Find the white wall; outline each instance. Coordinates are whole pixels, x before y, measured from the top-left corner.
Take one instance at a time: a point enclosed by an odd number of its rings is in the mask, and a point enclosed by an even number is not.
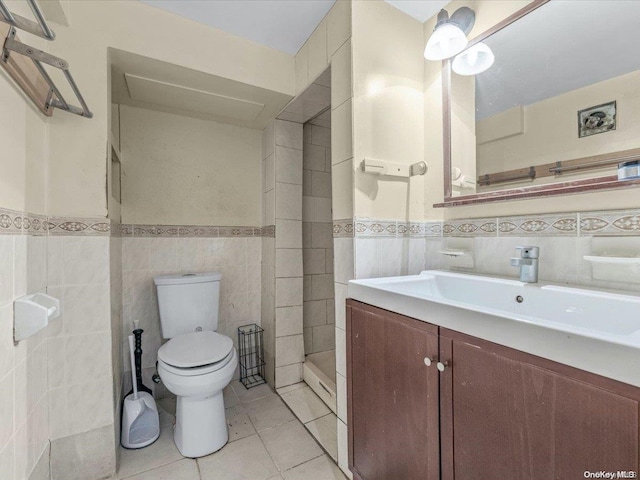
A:
[[[122,177],[122,222],[134,224],[248,226],[259,226],[261,222],[261,131],[216,122],[125,106],[120,106],[120,116]]]

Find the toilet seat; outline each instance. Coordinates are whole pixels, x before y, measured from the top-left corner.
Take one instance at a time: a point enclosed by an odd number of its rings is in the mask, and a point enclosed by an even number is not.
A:
[[[223,368],[235,358],[235,352],[233,349],[223,360],[215,363],[196,367],[192,367],[186,368],[176,367],[165,362],[158,358],[158,362],[161,363],[164,369],[173,374],[183,376],[194,376],[210,374]]]
[[[163,363],[166,368],[176,374],[189,376],[210,373],[223,367],[232,359],[234,350],[232,341],[229,337],[210,331],[200,331],[176,336],[160,347],[158,351],[158,360]]]

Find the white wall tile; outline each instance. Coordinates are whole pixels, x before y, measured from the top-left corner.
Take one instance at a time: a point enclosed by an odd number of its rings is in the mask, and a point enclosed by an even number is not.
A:
[[[347,422],[347,387],[346,378],[338,373],[336,376],[336,383],[337,409],[337,413],[338,417],[346,424]]]
[[[349,479],[353,478],[348,466],[348,432],[346,424],[338,418],[337,422],[338,444],[338,465],[345,474]]]
[[[326,273],[326,260],[327,252],[331,252],[331,250],[323,249],[319,249],[305,248],[303,251],[303,256],[304,274],[319,274]]]
[[[331,324],[313,327],[313,352],[322,352],[335,349],[335,327],[332,323]]]
[[[303,272],[302,249],[276,249],[276,278],[291,277],[302,277]]]
[[[335,281],[344,284],[348,283],[348,281],[354,279],[354,242],[353,238],[333,238],[334,250],[334,271]]]
[[[303,157],[302,150],[278,146],[276,146],[275,158],[276,166],[276,182],[289,183],[291,184],[302,185],[302,181]]]
[[[308,52],[309,58],[308,62],[309,74],[309,80],[313,81],[325,70],[328,65],[327,46],[327,29],[326,20],[322,20],[316,29],[309,38],[308,43]]]
[[[302,221],[296,220],[276,219],[276,239],[275,244],[276,248],[302,248]]]
[[[272,153],[264,161],[264,168],[263,177],[264,181],[263,190],[265,193],[275,188],[275,177],[276,173],[275,168],[275,157],[276,155]]]
[[[294,364],[275,368],[275,380],[276,388],[280,388],[286,386],[301,382],[302,380],[302,363],[298,363]]]
[[[329,199],[331,198],[331,175],[329,172],[311,171],[311,195],[315,197],[323,197]]]
[[[277,337],[295,335],[303,333],[303,321],[302,323],[303,310],[302,306],[294,306],[290,307],[282,307],[276,308],[276,314],[275,336]]]
[[[345,331],[337,327],[336,328],[336,372],[346,378],[347,375],[346,370],[346,335]]]
[[[324,172],[326,165],[325,159],[326,161],[326,148],[316,145],[309,143],[305,143],[303,151],[303,168],[307,170],[320,171]]]
[[[304,360],[304,351],[303,334],[295,335],[276,338],[276,367],[288,365],[305,361]]]
[[[330,128],[317,125],[311,125],[311,144],[318,145],[329,148],[331,145],[331,130]]]
[[[332,220],[332,202],[331,198],[324,198],[316,197],[314,205],[314,221],[316,222],[325,223],[323,222],[330,223]]]
[[[293,148],[300,150],[302,150],[303,137],[302,124],[294,122],[279,120],[275,120],[275,144],[281,146]]]
[[[9,235],[2,235],[0,238],[0,305],[4,305],[13,301],[14,275],[14,237]]]
[[[330,58],[338,49],[351,35],[351,1],[347,0],[337,0],[327,15],[327,51]]]
[[[352,69],[351,42],[347,41],[339,48],[332,58],[332,67],[331,71],[332,79],[331,103],[334,108],[342,104],[348,99],[352,97]]]
[[[327,304],[326,300],[314,300],[312,301],[305,301],[303,305],[304,310],[303,317],[303,324],[305,328],[309,328],[327,324]]]
[[[302,186],[282,183],[276,183],[276,219],[302,220]]]
[[[65,284],[86,284],[97,283],[106,284],[109,280],[108,270],[109,262],[108,258],[109,250],[109,237],[81,237],[65,236],[63,239],[63,244],[64,266],[63,267]]]
[[[295,82],[296,94],[302,93],[309,83],[308,68],[308,63],[309,59],[308,52],[308,42],[302,46],[298,52],[295,57]]]
[[[352,101],[349,99],[340,105],[333,107],[331,115],[331,139],[332,165],[335,165],[353,157],[352,111]]]
[[[303,298],[302,291],[303,284],[301,276],[300,278],[276,278],[276,290],[275,303],[276,307],[293,306],[302,305]]]
[[[311,248],[320,248],[329,249],[333,248],[333,225],[329,222],[324,223],[312,223],[312,229]]]

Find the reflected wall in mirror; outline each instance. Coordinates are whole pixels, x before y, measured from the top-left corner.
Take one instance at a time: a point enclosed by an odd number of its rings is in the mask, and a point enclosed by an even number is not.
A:
[[[445,66],[445,108],[449,106],[449,130],[445,122],[445,144],[449,141],[451,184],[445,178],[445,192],[449,198],[506,190],[541,190],[543,185],[571,185],[595,183],[584,179],[605,179],[614,183],[618,162],[640,158],[640,56],[637,52],[640,36],[637,21],[640,17],[640,2],[611,0],[535,1],[520,12],[517,21],[508,20],[471,42],[470,47],[481,40],[494,52],[495,61],[491,68],[474,76],[463,76],[449,70],[449,61]],[[448,160],[445,148],[445,173]]]

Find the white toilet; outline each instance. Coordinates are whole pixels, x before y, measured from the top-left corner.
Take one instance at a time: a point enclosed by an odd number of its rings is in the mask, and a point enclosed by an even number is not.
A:
[[[158,372],[165,386],[177,396],[176,419],[174,437],[177,447],[183,456],[193,458],[207,455],[220,449],[228,442],[228,435],[222,390],[231,382],[238,364],[238,357],[231,338],[215,332],[218,326],[219,298],[221,274],[217,273],[194,274],[156,276],[154,280],[157,290],[162,333],[163,337],[170,340],[158,349]]]

